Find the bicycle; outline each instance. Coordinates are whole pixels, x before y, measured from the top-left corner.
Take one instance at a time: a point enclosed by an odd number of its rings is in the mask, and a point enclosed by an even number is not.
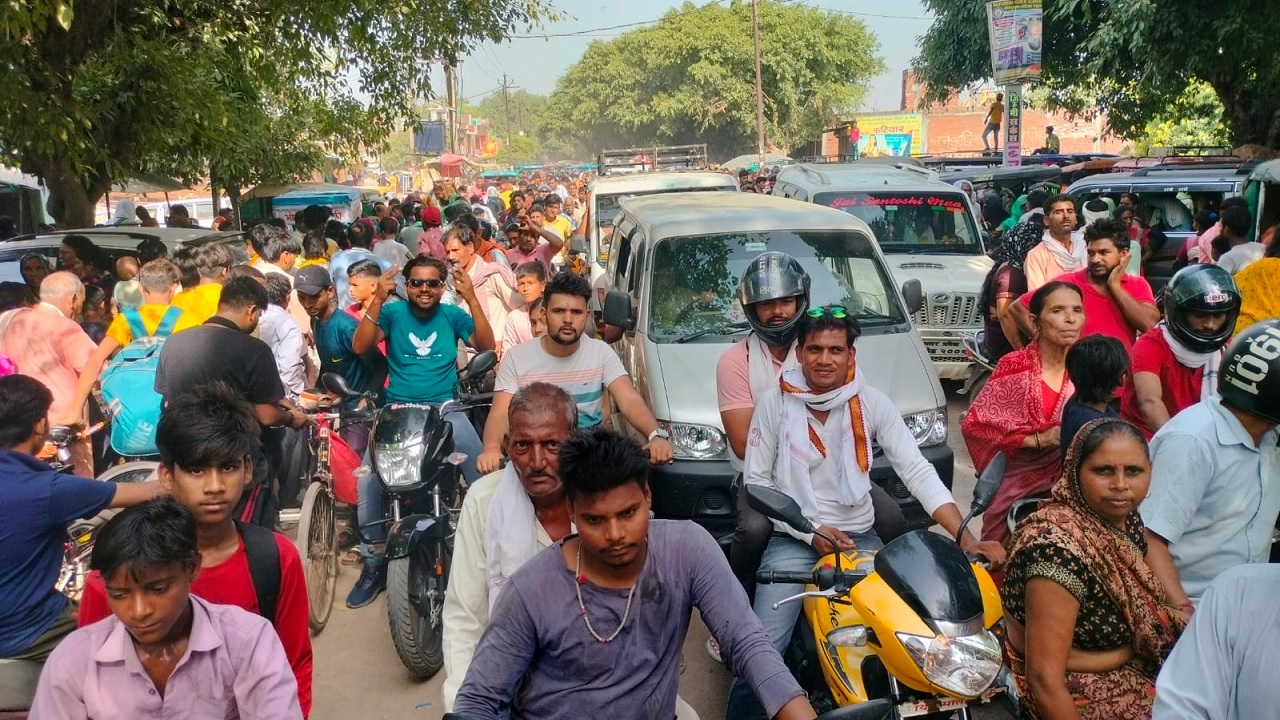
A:
[[[308,445],[312,462],[311,480],[301,506],[297,536],[308,596],[308,618],[311,631],[316,635],[323,630],[330,616],[336,591],[339,555],[336,502],[355,505],[357,501],[355,472],[363,460],[335,433],[345,423],[368,421],[371,415],[357,411],[329,411],[327,397],[316,410],[308,411]]]

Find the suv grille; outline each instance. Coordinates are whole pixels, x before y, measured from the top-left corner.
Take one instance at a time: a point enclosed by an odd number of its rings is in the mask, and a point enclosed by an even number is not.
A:
[[[976,327],[982,322],[977,293],[935,293],[925,295],[925,307],[912,316],[913,323],[918,326],[933,327]]]

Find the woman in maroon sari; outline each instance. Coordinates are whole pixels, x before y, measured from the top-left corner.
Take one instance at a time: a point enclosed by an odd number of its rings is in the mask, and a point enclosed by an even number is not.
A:
[[[1038,289],[1031,299],[1030,307],[1036,331],[1034,340],[1023,348],[1002,356],[989,380],[967,411],[961,425],[962,433],[977,471],[981,472],[998,452],[1004,452],[1008,460],[1004,483],[984,515],[981,539],[1005,543],[1010,539],[1005,517],[1014,501],[1033,495],[1046,493],[1061,474],[1060,427],[1062,408],[1074,392],[1065,370],[1066,352],[1079,336],[1084,319],[1082,294],[1076,286],[1063,282],[1050,282]]]

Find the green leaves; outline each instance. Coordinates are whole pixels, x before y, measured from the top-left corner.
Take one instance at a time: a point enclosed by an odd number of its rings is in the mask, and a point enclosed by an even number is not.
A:
[[[1041,88],[1049,106],[1077,113],[1094,106],[1106,114],[1110,131],[1125,137],[1144,137],[1150,123],[1202,123],[1209,118],[1203,105],[1186,105],[1182,99],[1199,94],[1199,82],[1212,89],[1223,109],[1221,120],[1231,141],[1280,146],[1280,119],[1274,110],[1280,106],[1280,47],[1273,41],[1280,29],[1280,17],[1269,0],[1244,0],[1207,6],[1197,0],[1045,0],[1044,71]],[[928,101],[943,101],[951,92],[991,77],[984,4],[975,0],[924,0],[937,19],[923,40],[915,63],[928,87]],[[1209,126],[1201,134],[1222,137]]]
[[[581,60],[560,79],[537,133],[542,142],[571,140],[582,154],[593,154],[602,148],[665,143],[708,142],[714,156],[725,158],[756,148],[753,47],[749,3],[735,2],[727,6],[713,3],[697,8],[691,2],[669,12],[657,24],[623,34],[613,40],[592,42]],[[768,140],[774,146],[787,147],[810,140],[841,111],[854,107],[865,93],[868,80],[883,70],[876,40],[862,24],[847,15],[767,0],[761,2],[762,65]]]

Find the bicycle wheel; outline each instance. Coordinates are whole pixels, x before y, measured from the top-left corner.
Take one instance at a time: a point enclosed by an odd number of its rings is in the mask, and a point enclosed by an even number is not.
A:
[[[335,595],[338,570],[337,535],[334,499],[323,482],[312,482],[305,495],[297,535],[307,589],[309,610],[308,618],[311,631],[317,634],[324,629],[330,616]]]

